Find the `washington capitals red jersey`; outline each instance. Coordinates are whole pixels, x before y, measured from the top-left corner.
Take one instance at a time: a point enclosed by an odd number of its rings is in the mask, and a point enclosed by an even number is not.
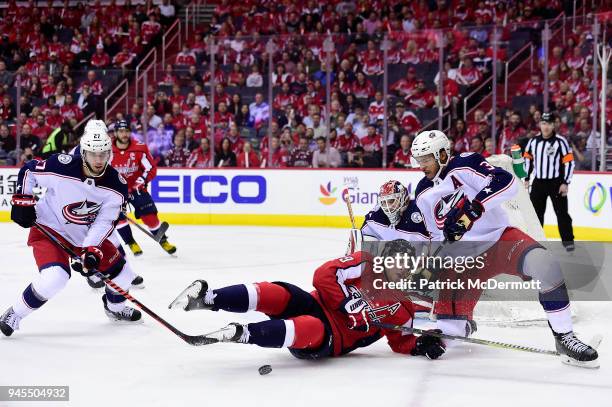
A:
[[[145,189],[147,184],[155,177],[157,168],[146,144],[137,141],[132,139],[127,148],[123,150],[119,148],[113,143],[113,158],[111,164],[127,181],[128,185],[128,189],[130,193],[136,190]],[[145,182],[140,184],[136,182],[141,176]]]
[[[375,342],[383,336],[387,337],[388,343],[394,352],[408,354],[414,349],[416,337],[412,335],[393,330],[385,330],[371,326],[368,332],[349,329],[349,316],[344,309],[344,305],[350,300],[361,297],[362,279],[362,270],[371,266],[367,259],[369,254],[363,252],[357,252],[347,256],[326,262],[316,270],[313,279],[313,285],[316,290],[311,293],[322,307],[332,328],[333,336],[333,355],[337,356],[348,353],[358,348],[367,346]],[[380,301],[364,298],[368,304],[366,308],[370,320],[397,325],[412,326],[413,310],[413,304],[407,300],[395,301],[386,300]]]

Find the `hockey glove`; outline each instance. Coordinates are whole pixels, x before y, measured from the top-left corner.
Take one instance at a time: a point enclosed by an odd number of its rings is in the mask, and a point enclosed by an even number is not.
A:
[[[146,189],[146,183],[144,178],[142,177],[138,177],[134,182],[134,190],[136,193],[140,193],[141,191]]]
[[[436,359],[445,353],[446,349],[444,344],[440,338],[435,336],[429,335],[428,332],[441,333],[443,332],[438,329],[434,329],[436,330],[427,331],[417,338],[414,348],[411,353],[414,356],[425,356],[429,359]]]
[[[352,330],[367,332],[370,328],[369,323],[367,312],[368,305],[366,301],[361,297],[357,297],[351,296],[345,303],[343,309],[348,315],[348,322],[347,327]]]
[[[465,233],[471,229],[475,221],[479,219],[484,211],[484,207],[480,202],[475,200],[470,202],[466,199],[461,201],[459,205],[451,209],[448,213],[445,221],[443,230],[444,236],[450,243],[461,239]]]
[[[98,247],[90,246],[86,248],[81,256],[82,270],[81,274],[84,276],[89,276],[95,273],[98,267],[103,256],[102,251]]]
[[[13,194],[11,201],[12,206],[11,211],[11,219],[24,228],[29,228],[33,226],[37,219],[35,207],[36,199],[33,195],[23,194]]]

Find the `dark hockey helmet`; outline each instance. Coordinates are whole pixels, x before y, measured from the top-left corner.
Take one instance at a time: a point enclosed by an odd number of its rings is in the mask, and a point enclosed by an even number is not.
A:
[[[115,129],[116,131],[121,130],[128,130],[130,129],[128,124],[126,120],[119,120],[115,125]]]
[[[411,243],[406,240],[400,239],[386,242],[380,255],[380,256],[385,259],[388,257],[395,258],[398,254],[404,258],[404,254],[410,257],[416,257],[416,249]],[[396,264],[394,267],[385,267],[384,274],[387,281],[397,281],[403,278],[408,278],[410,275],[410,269],[403,269]]]

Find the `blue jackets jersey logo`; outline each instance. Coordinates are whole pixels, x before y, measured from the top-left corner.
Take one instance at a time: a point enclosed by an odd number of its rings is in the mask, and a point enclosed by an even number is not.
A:
[[[441,197],[436,204],[434,208],[434,212],[436,217],[436,222],[443,224],[445,219],[447,215],[450,210],[457,206],[457,205],[464,195],[463,191],[458,190],[454,193]]]
[[[90,225],[95,221],[98,213],[102,205],[87,201],[73,203],[63,207],[62,213],[65,219],[70,223],[81,225]]]

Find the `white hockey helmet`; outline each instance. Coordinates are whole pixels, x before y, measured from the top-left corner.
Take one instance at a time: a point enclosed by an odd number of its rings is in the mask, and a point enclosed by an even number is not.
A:
[[[91,176],[97,177],[103,175],[109,163],[112,159],[112,141],[110,137],[107,133],[106,125],[100,120],[90,120],[87,124],[80,141],[80,148],[84,166],[88,171]],[[88,153],[93,153],[90,158]]]
[[[102,120],[90,120],[86,125],[80,141],[81,152],[87,151],[96,152],[112,151],[112,140],[108,135],[106,126]]]
[[[432,154],[437,162],[441,165],[445,165],[447,163],[440,163],[440,151],[444,149],[448,157],[450,154],[450,142],[447,136],[442,131],[436,130],[431,130],[419,133],[412,142],[411,151],[411,155],[416,158]]]

